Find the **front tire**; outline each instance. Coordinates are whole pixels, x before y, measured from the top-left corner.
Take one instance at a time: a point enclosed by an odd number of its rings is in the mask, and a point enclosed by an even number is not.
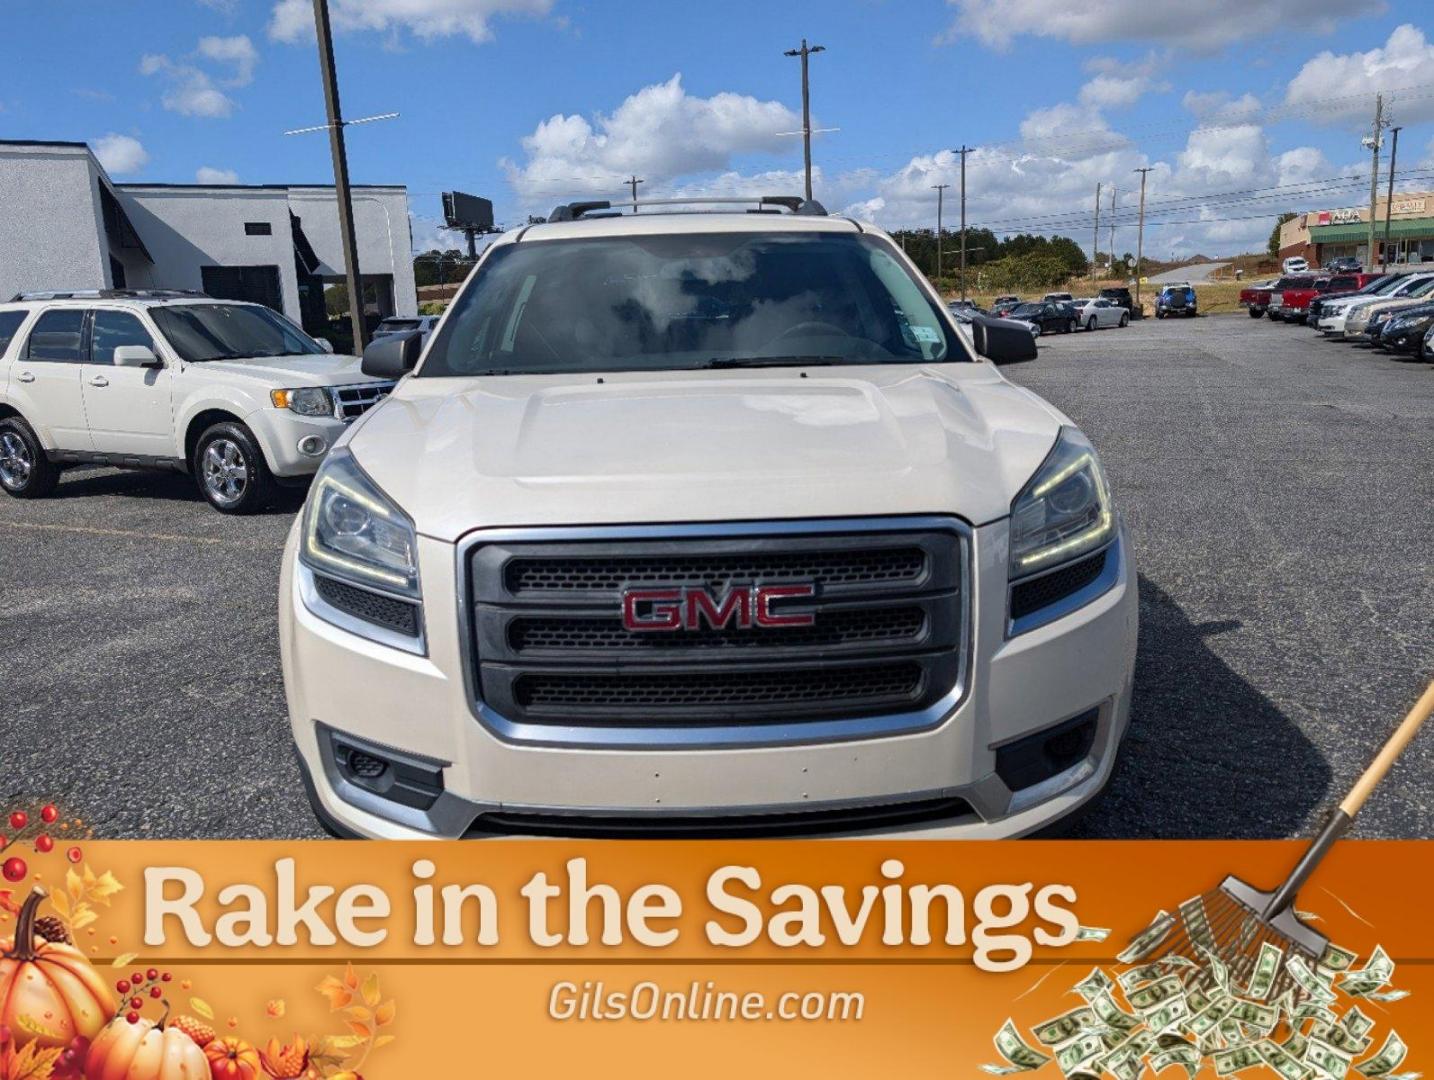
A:
[[[1119,324],[1119,327],[1124,328],[1128,326],[1130,319],[1128,314],[1122,314]]]
[[[1262,318],[1264,314],[1264,310],[1254,307],[1250,307],[1248,311],[1249,318],[1256,319]]]
[[[192,466],[193,475],[203,496],[215,509],[228,514],[248,514],[263,508],[272,498],[276,485],[253,435],[245,425],[235,422],[223,422],[208,428],[201,436],[196,445]]]
[[[52,493],[58,482],[60,470],[49,461],[34,431],[26,421],[17,416],[0,422],[0,485],[11,497],[27,499],[42,498]]]
[[[1077,322],[1073,319],[1067,321],[1063,330],[1063,332],[1068,334],[1073,333],[1077,330],[1078,326]]]
[[[1086,326],[1086,331],[1094,331],[1097,327],[1097,320],[1095,316],[1091,316],[1088,320]]]

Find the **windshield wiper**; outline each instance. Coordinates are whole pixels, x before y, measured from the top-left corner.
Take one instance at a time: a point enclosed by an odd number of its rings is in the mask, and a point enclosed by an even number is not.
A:
[[[838,356],[806,355],[789,355],[783,356],[727,357],[715,357],[697,365],[696,369],[721,369],[808,366],[833,366],[846,362],[846,358]]]

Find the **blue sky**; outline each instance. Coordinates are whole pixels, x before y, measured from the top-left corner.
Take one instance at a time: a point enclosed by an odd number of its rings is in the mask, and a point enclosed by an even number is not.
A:
[[[1134,168],[1150,166],[1148,252],[1221,254],[1261,245],[1278,210],[1353,205],[1367,198],[1369,157],[1361,147],[1377,89],[1387,91],[1400,135],[1400,186],[1434,189],[1434,8],[1425,3],[1342,0],[1110,0],[1082,5],[1063,0],[790,0],[785,4],[546,0],[332,0],[345,113],[351,117],[398,110],[401,118],[349,131],[353,180],[408,185],[418,247],[438,238],[439,191],[455,187],[494,198],[499,221],[513,222],[569,197],[619,192],[629,169],[648,179],[643,193],[800,191],[800,100],[797,62],[781,54],[805,36],[828,49],[812,60],[814,124],[840,129],[815,138],[818,198],[888,227],[935,222],[935,183],[957,180],[954,145],[978,147],[968,160],[969,218],[1000,230],[1063,231],[1089,246],[1095,183],[1117,186],[1121,250],[1133,249]],[[284,129],[322,122],[324,108],[306,0],[7,0],[7,61],[0,73],[0,134],[7,138],[88,140],[116,179],[176,182],[233,178],[246,183],[325,182],[332,177],[323,133],[285,137]]]

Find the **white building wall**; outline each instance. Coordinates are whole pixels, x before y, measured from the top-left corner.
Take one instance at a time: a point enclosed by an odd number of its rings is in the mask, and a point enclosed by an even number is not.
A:
[[[395,314],[405,316],[417,315],[417,297],[413,269],[407,195],[403,187],[369,187],[351,188],[360,271],[364,275],[388,275],[392,277]],[[333,189],[326,187],[289,187],[289,207],[300,218],[302,229],[322,264],[318,272],[325,277],[344,275],[345,268],[338,222],[337,201]]]
[[[125,185],[121,188],[130,219],[155,261],[150,273],[129,278],[129,286],[203,290],[202,266],[277,266],[285,314],[297,322],[300,317],[298,288],[287,194],[283,188],[176,187]],[[245,222],[267,222],[271,235],[247,235]]]
[[[0,256],[0,300],[7,300],[17,292],[53,289],[95,289],[110,287],[110,273],[99,198],[100,175],[86,147],[28,144],[15,146],[0,145]]]

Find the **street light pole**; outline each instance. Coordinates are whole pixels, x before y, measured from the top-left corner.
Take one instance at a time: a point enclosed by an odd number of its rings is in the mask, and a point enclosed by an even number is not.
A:
[[[935,284],[939,293],[940,287],[939,280],[941,276],[943,249],[942,245],[943,231],[943,206],[944,190],[952,185],[946,184],[937,184],[931,186],[938,191],[937,242],[936,279]]]
[[[809,80],[809,56],[826,50],[822,45],[809,46],[807,40],[803,37],[800,48],[785,51],[784,55],[791,57],[800,57],[801,65],[804,155],[805,183],[805,197],[808,202],[813,199],[812,176],[810,99]]]
[[[1136,281],[1135,302],[1137,307],[1141,307],[1141,276],[1143,256],[1143,232],[1145,201],[1146,175],[1151,170],[1151,166],[1132,170],[1141,173],[1141,183],[1139,200],[1138,223],[1138,235],[1135,273]]]
[[[634,173],[630,178],[628,182],[631,188],[633,210],[634,214],[638,212],[637,201],[637,186],[645,181],[643,178],[637,178]]]
[[[321,72],[323,82],[335,180],[335,190],[355,353],[361,353],[367,342],[363,295],[350,190],[344,133],[327,0],[314,0],[315,23]]]
[[[966,156],[973,148],[964,145],[957,151],[961,157],[961,199],[960,269],[961,281],[961,300],[966,300],[967,242],[966,201]]]

